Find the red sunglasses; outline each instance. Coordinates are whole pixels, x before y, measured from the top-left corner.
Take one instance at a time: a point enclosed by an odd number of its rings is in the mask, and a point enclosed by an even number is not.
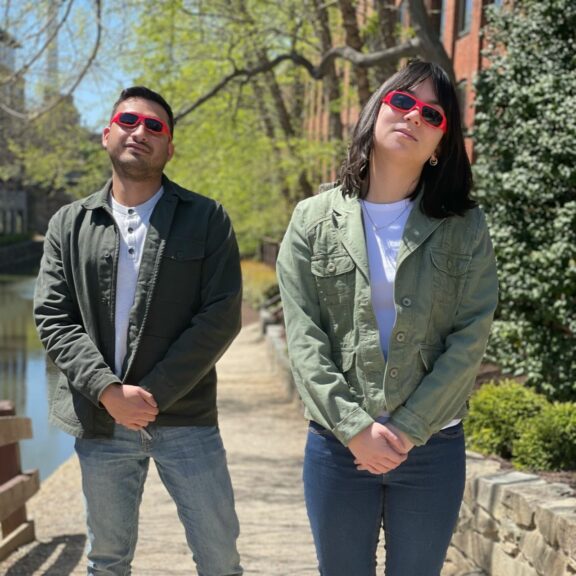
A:
[[[438,128],[444,132],[447,130],[447,121],[443,112],[439,109],[418,99],[412,95],[401,91],[392,91],[385,95],[382,100],[392,108],[398,111],[407,113],[415,108],[419,111],[421,117],[424,122],[434,128]]]
[[[169,128],[165,122],[157,118],[147,116],[134,112],[119,112],[111,118],[110,124],[116,123],[122,127],[133,128],[142,123],[146,131],[156,135],[164,133],[171,139],[171,133]]]

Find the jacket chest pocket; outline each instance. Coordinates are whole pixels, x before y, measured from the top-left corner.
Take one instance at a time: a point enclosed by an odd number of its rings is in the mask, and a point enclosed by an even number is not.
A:
[[[353,260],[346,254],[339,255],[322,255],[314,256],[311,262],[311,269],[316,281],[320,298],[325,298],[333,302],[338,302],[341,295],[348,295],[353,291],[355,275],[355,266]]]
[[[329,335],[333,336],[340,347],[351,338],[353,326],[353,317],[355,282],[355,265],[351,258],[345,254],[340,255],[315,255],[311,262],[311,269],[316,282],[320,304],[321,312],[327,322],[326,329]]]
[[[199,296],[202,277],[202,266],[205,250],[204,243],[191,241],[184,238],[180,239],[174,238],[169,243],[164,250],[158,280],[158,299],[192,303]]]
[[[451,253],[437,250],[432,250],[430,254],[433,266],[433,290],[434,300],[453,305],[458,305],[466,277],[471,260],[471,256]]]

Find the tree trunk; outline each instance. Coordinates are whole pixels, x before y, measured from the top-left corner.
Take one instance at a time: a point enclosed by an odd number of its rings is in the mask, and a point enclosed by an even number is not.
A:
[[[338,0],[342,17],[346,40],[346,45],[359,52],[362,52],[364,44],[361,38],[356,16],[356,10],[351,0]],[[360,104],[363,107],[367,102],[371,94],[367,69],[361,67],[355,66],[353,70],[356,81],[358,96]]]
[[[343,139],[343,130],[340,111],[340,90],[339,79],[334,61],[332,61],[324,82],[324,90],[328,99],[329,107],[328,111],[329,115],[329,134],[330,138]],[[327,53],[333,46],[329,20],[329,14],[325,3],[321,0],[313,0],[318,26],[317,33],[320,39],[323,53]]]

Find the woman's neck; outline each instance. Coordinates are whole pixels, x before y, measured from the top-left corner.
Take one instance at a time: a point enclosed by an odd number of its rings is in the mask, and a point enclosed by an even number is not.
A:
[[[381,203],[391,203],[400,201],[408,197],[413,193],[417,186],[421,175],[421,166],[418,170],[413,166],[408,167],[389,163],[377,163],[372,160],[370,163],[370,181],[368,193],[365,199],[370,202]]]

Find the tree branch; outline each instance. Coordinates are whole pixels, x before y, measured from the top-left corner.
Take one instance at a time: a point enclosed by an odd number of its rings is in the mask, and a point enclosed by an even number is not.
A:
[[[304,56],[296,52],[282,54],[269,61],[250,68],[237,69],[227,75],[207,92],[191,104],[180,111],[175,116],[175,121],[179,120],[192,112],[223,90],[228,84],[237,79],[251,78],[271,70],[286,61],[291,61],[295,64],[304,67],[311,77],[316,80],[324,78],[329,72],[332,63],[339,58],[349,61],[356,66],[369,67],[379,63],[397,61],[399,58],[413,56],[420,53],[421,47],[420,39],[416,38],[397,46],[377,52],[364,54],[349,47],[336,47],[330,50],[322,59],[319,65],[315,66]]]

